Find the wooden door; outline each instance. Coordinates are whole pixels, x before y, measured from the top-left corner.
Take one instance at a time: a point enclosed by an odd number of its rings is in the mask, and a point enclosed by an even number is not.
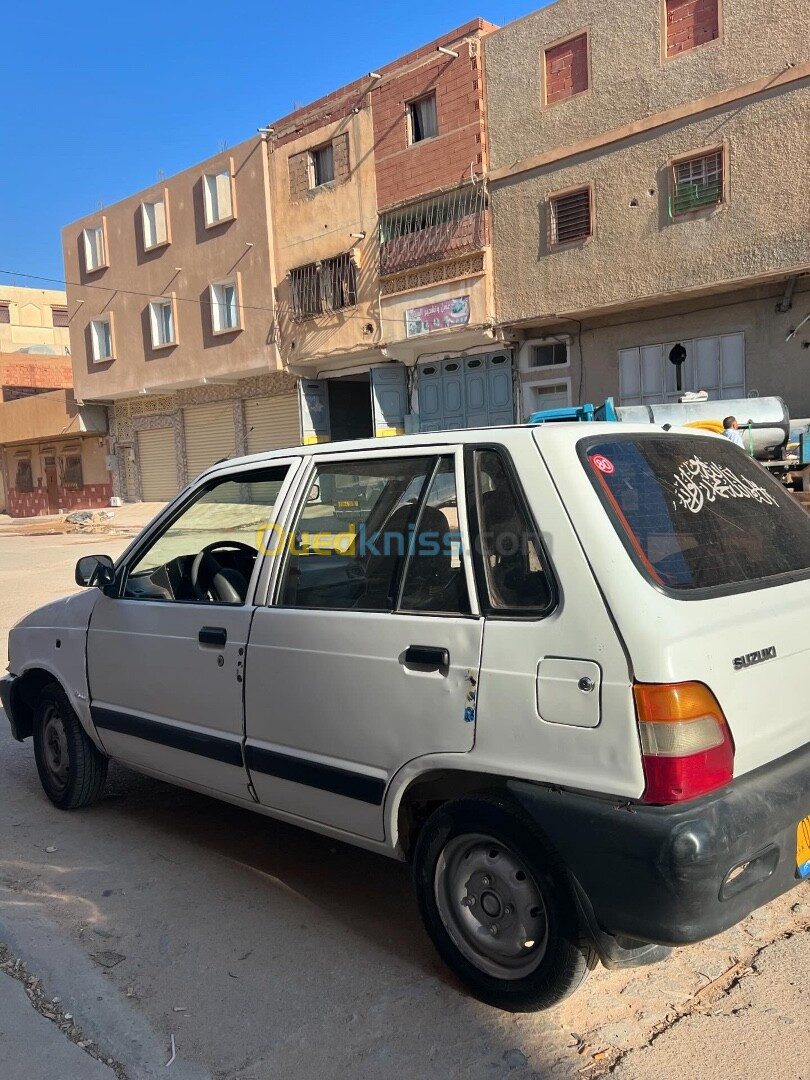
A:
[[[59,498],[57,472],[55,463],[51,464],[46,462],[45,469],[45,475],[49,514],[57,514],[59,510]]]

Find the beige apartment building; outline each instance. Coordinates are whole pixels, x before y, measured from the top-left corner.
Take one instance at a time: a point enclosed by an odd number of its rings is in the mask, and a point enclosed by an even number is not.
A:
[[[66,355],[69,351],[69,339],[67,301],[65,291],[10,286],[0,281],[0,354],[23,353]]]
[[[810,311],[810,208],[806,181],[810,148],[810,20],[807,5],[775,0],[766,7],[755,0],[645,0],[629,5],[607,5],[591,0],[558,0],[554,4],[490,34],[484,41],[497,321],[517,352],[523,417],[535,410],[616,397],[621,404],[673,401],[685,390],[706,390],[714,399],[781,394],[795,417],[810,415],[810,322],[800,325]]]
[[[283,371],[277,346],[273,304],[274,275],[268,168],[263,139],[258,136],[63,229],[64,256],[68,286],[71,346],[77,400],[108,405],[114,495],[127,501],[169,499],[206,467],[223,458],[299,442],[299,424],[294,380]]]

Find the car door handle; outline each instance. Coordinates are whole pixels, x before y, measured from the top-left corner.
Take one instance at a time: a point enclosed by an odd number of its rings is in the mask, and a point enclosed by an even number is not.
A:
[[[410,645],[404,655],[404,664],[408,664],[428,666],[436,668],[448,668],[450,663],[450,653],[446,648]]]
[[[225,628],[208,626],[202,628],[199,633],[199,640],[200,644],[212,646],[224,647],[227,642],[227,632]]]

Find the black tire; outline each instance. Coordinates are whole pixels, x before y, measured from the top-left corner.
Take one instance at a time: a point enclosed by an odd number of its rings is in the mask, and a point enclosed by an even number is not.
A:
[[[495,1007],[512,1012],[528,1012],[550,1008],[575,991],[597,963],[597,954],[579,919],[569,881],[560,858],[531,819],[507,798],[495,794],[449,801],[434,812],[421,830],[414,855],[414,877],[419,908],[427,931],[443,960],[477,998]],[[492,923],[499,925],[493,939]],[[491,955],[502,948],[504,956]]]
[[[42,786],[49,800],[60,809],[71,810],[88,806],[101,795],[106,779],[109,760],[100,753],[83,729],[61,686],[51,682],[40,691],[34,710],[34,746],[37,769]]]

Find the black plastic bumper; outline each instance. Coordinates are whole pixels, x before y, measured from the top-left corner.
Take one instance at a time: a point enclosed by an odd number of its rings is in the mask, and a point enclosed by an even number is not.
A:
[[[0,681],[0,698],[2,705],[11,727],[12,736],[18,741],[22,741],[21,735],[19,734],[12,707],[13,687],[17,677],[10,675],[6,675]]]
[[[810,811],[810,744],[737,780],[717,793],[679,806],[656,807],[557,790],[522,781],[509,782],[509,788],[558,849],[569,870],[586,915],[601,930],[616,937],[668,945],[681,945],[704,940],[734,925],[757,908],[801,882],[796,865],[798,824]]]

